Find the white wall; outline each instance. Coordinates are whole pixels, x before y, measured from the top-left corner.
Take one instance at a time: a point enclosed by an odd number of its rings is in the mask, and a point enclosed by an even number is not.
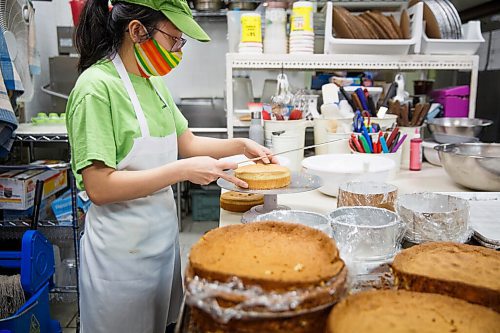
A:
[[[171,73],[165,77],[165,81],[176,101],[179,102],[180,98],[205,97],[223,97],[225,77],[225,55],[228,50],[226,38],[227,34],[227,25],[224,19],[219,19],[209,22],[202,19],[199,23],[207,32],[212,40],[208,43],[204,43],[189,39],[183,49],[183,58],[179,66]]]
[[[225,56],[228,51],[227,34],[227,24],[225,18],[221,18],[209,21],[203,18],[198,21],[213,40],[209,43],[202,43],[189,39],[183,50],[183,59],[178,67],[166,77],[165,81],[177,103],[181,98],[210,97],[223,97],[225,89]],[[32,101],[26,107],[28,120],[38,112],[50,112],[51,103],[49,96],[39,89],[50,82],[48,58],[58,55],[56,26],[72,26],[72,19],[70,7],[68,0],[53,0],[49,2],[37,1],[34,4],[36,11],[37,44],[40,52],[42,74],[35,78],[35,95]],[[269,72],[255,71],[244,73],[252,76],[255,97],[260,97],[263,84],[265,78],[276,78],[277,72]],[[302,88],[307,83],[304,75],[298,72],[289,73],[293,88]]]
[[[38,1],[33,2],[35,10],[36,37],[41,59],[41,75],[35,77],[35,93],[32,101],[26,105],[26,110],[27,120],[29,121],[33,115],[39,112],[49,112],[51,105],[50,96],[42,92],[40,88],[44,85],[48,84],[50,80],[49,75],[49,57],[58,55],[57,42],[57,35],[56,26],[67,26],[72,25],[72,20],[69,2],[65,0],[54,0],[50,2]]]

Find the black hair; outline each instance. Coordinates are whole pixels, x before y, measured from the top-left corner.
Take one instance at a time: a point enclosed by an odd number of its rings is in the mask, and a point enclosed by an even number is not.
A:
[[[114,56],[122,45],[124,33],[128,28],[128,24],[133,20],[139,20],[145,27],[149,34],[150,34],[159,22],[166,19],[164,15],[160,12],[144,6],[122,2],[116,2],[110,12],[108,5],[108,0],[87,0],[79,19],[79,23],[76,28],[74,37],[76,49],[80,54],[80,58],[77,71],[82,72],[97,62],[105,58]]]

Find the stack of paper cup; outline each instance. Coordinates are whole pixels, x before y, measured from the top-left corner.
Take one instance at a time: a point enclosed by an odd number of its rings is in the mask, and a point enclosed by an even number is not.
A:
[[[264,48],[264,53],[277,54],[287,54],[288,45],[286,29],[287,20],[286,7],[289,3],[282,1],[272,1],[268,3],[265,15],[265,25]]]
[[[293,7],[291,21],[291,28],[289,46],[290,53],[305,53],[312,54],[314,51],[314,40],[313,3],[308,1],[298,1],[293,4]]]
[[[261,15],[257,13],[248,13],[242,14],[240,22],[241,26],[241,34],[240,41],[238,49],[239,53],[252,53],[259,54],[263,53],[262,35],[261,22]]]

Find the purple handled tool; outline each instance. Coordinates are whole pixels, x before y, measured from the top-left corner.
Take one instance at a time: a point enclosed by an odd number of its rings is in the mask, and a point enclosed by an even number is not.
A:
[[[391,152],[394,153],[396,152],[403,143],[407,137],[407,134],[404,134],[403,136],[394,147]]]

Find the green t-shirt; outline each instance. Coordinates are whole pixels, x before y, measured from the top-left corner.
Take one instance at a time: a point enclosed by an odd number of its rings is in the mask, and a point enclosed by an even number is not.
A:
[[[72,169],[77,178],[77,184],[80,189],[84,189],[81,171],[95,160],[102,162],[109,167],[116,168],[117,164],[131,151],[134,139],[141,136],[140,128],[131,102],[124,85],[111,61],[107,60],[98,63],[84,71],[77,80],[76,84],[69,97],[66,109],[66,121],[72,157],[71,161]],[[136,75],[128,74],[131,80],[143,110],[152,137],[163,137],[175,133],[179,136],[185,132],[188,127],[188,123],[177,107],[163,81],[161,77],[153,77],[146,79]],[[152,83],[167,103],[166,107],[162,101],[156,93]]]

